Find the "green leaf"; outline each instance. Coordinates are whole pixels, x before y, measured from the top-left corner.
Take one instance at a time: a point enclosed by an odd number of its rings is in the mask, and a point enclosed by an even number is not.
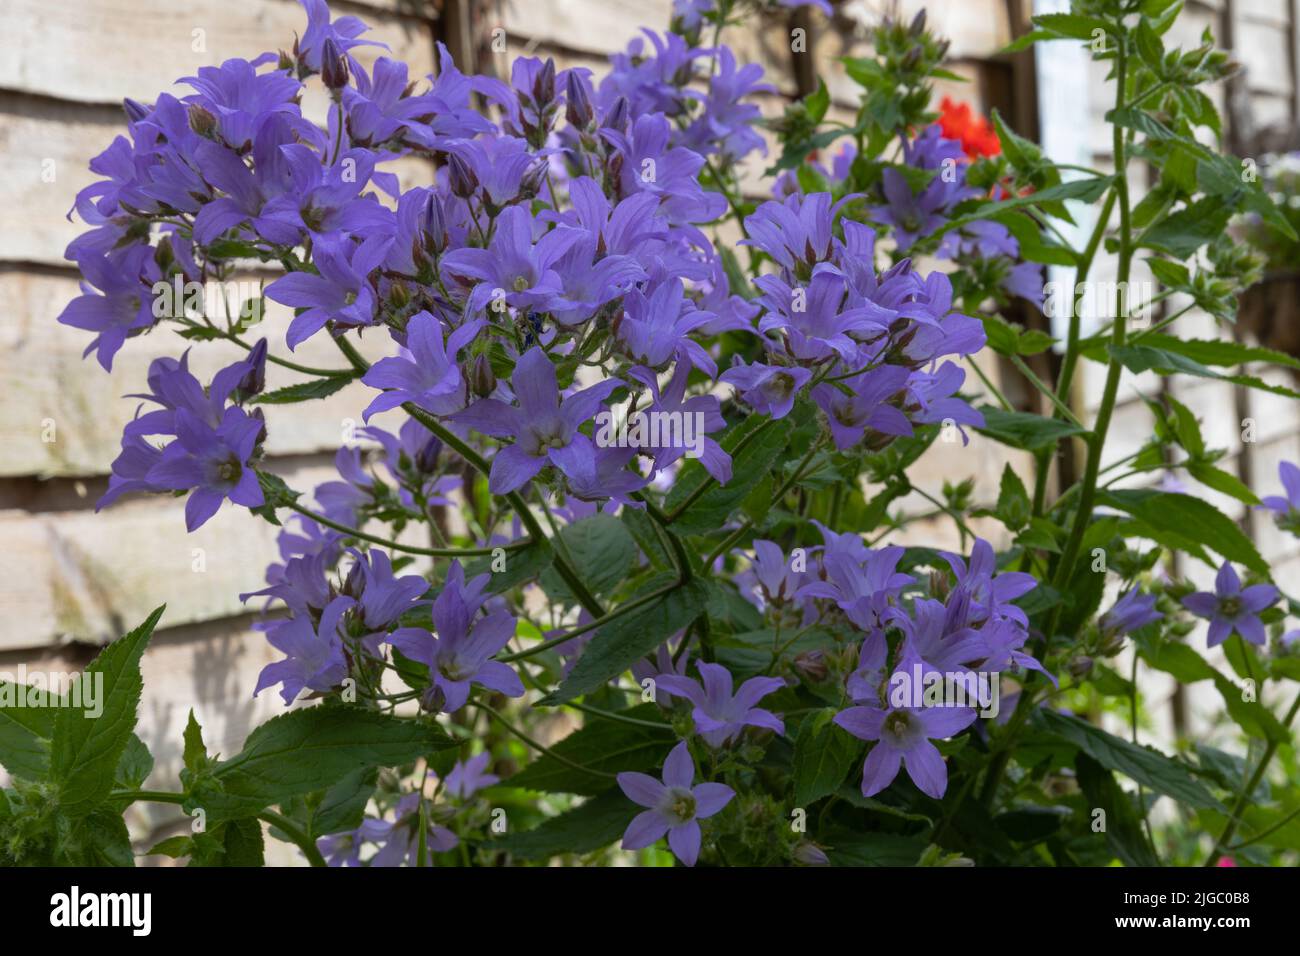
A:
[[[806,808],[814,802],[835,792],[844,781],[862,751],[862,746],[854,738],[833,722],[835,710],[827,708],[803,718],[794,745],[793,770],[794,798],[796,805]]]
[[[604,792],[563,813],[550,818],[531,830],[511,833],[490,843],[490,848],[505,851],[520,859],[541,861],[562,854],[586,854],[619,841],[632,817],[640,810],[617,789]]]
[[[354,770],[322,793],[309,796],[307,800],[310,811],[306,829],[311,838],[356,829],[361,825],[366,807],[376,788],[377,772],[374,767]]]
[[[154,759],[148,748],[136,734],[132,733],[115,771],[115,784],[122,789],[139,789],[152,771],[154,766]]]
[[[264,865],[264,839],[260,822],[255,818],[243,818],[230,821],[225,826],[224,840],[225,854],[221,865],[229,867],[260,867]]]
[[[1091,40],[1095,32],[1099,30],[1106,34],[1112,33],[1112,27],[1104,20],[1094,17],[1071,13],[1047,13],[1030,17],[1035,26],[1048,30],[1060,36],[1081,40]]]
[[[1249,736],[1281,743],[1290,739],[1290,733],[1260,702],[1243,700],[1242,689],[1205,660],[1199,653],[1187,645],[1171,641],[1139,644],[1139,652],[1143,660],[1158,670],[1171,674],[1181,684],[1191,684],[1206,680],[1212,681],[1223,699],[1229,715]]]
[[[464,575],[468,581],[481,574],[489,574],[486,590],[488,594],[498,594],[518,585],[537,579],[553,563],[554,551],[549,542],[541,540],[514,551],[506,552],[504,570],[494,572],[492,566],[495,559],[491,556],[484,556],[467,564]],[[421,615],[427,621],[427,609]]]
[[[588,795],[598,793],[615,785],[613,777],[604,775],[627,771],[643,771],[659,766],[677,740],[666,722],[658,729],[589,715],[585,725],[553,746],[552,751],[569,762],[599,773],[587,773],[545,753],[509,780],[511,786],[527,789]],[[624,716],[645,721],[662,722],[662,712],[656,704],[648,703],[620,712]]]
[[[1228,495],[1249,505],[1259,505],[1260,499],[1248,487],[1235,476],[1204,461],[1193,461],[1185,465],[1189,474],[1202,484]]]
[[[926,847],[926,842],[919,837],[880,832],[868,833],[845,829],[834,829],[819,837],[819,842],[824,842],[827,856],[833,866],[868,867],[886,867],[915,866]]]
[[[612,514],[597,514],[566,526],[560,531],[560,539],[573,559],[578,576],[591,592],[600,594],[607,593],[623,581],[637,555],[637,544],[622,522]],[[541,582],[547,594],[565,603],[576,603],[576,599],[557,572],[549,567],[541,576]]]
[[[295,403],[326,398],[351,384],[356,378],[351,375],[334,375],[288,386],[269,392],[254,396],[248,401],[259,404],[284,404]]]
[[[1067,421],[1040,416],[1024,412],[1006,411],[996,407],[986,405],[979,408],[985,419],[985,426],[977,429],[981,433],[1011,447],[1032,451],[1053,446],[1064,438],[1084,433],[1082,428]]]
[[[1224,339],[1182,339],[1163,333],[1144,334],[1141,340],[1145,346],[1170,354],[1181,356],[1203,366],[1228,367],[1253,362],[1265,362],[1300,369],[1300,360],[1290,354],[1267,348]],[[1109,336],[1087,339],[1081,346],[1091,359],[1104,361]]]
[[[1103,809],[1106,813],[1105,840],[1112,851],[1128,866],[1158,866],[1159,862],[1147,841],[1139,814],[1132,799],[1116,782],[1112,773],[1081,750],[1076,757],[1075,766],[1080,787],[1091,809]]]
[[[937,236],[976,221],[991,218],[1004,211],[1029,206],[1041,207],[1057,202],[1074,199],[1087,203],[1093,202],[1103,194],[1113,181],[1113,176],[1103,176],[1068,181],[1043,190],[1005,200],[980,204],[970,211],[951,219],[931,235]]]
[[[1126,346],[1109,346],[1109,352],[1129,370],[1138,373],[1151,370],[1163,375],[1181,373],[1203,378],[1229,382],[1291,398],[1300,398],[1300,392],[1283,386],[1272,384],[1253,376],[1241,374],[1221,374],[1184,355],[1146,345],[1130,345]]]
[[[1232,206],[1214,197],[1205,197],[1158,221],[1140,236],[1139,245],[1159,250],[1179,260],[1185,260],[1223,233],[1232,214]]]
[[[7,681],[0,680],[0,764],[14,777],[33,781],[45,779],[49,772],[50,742],[53,736],[57,708],[64,704],[61,698],[53,698],[47,691]]]
[[[327,789],[359,769],[374,767],[396,767],[456,744],[436,725],[347,706],[321,705],[283,713],[253,730],[239,755],[215,765],[193,795],[194,804],[208,808],[210,815],[245,816],[299,794]]]
[[[612,678],[622,673],[643,656],[652,652],[664,641],[693,622],[705,608],[708,598],[707,589],[697,580],[693,580],[599,628],[570,673],[556,690],[538,702],[542,705],[553,706],[598,689]],[[644,586],[640,594],[649,594],[673,582],[673,575],[656,576]]]
[[[207,766],[208,762],[208,757],[202,734],[202,730],[196,719],[191,707],[183,736],[183,763],[186,768],[192,771],[198,771]]]
[[[1140,784],[1190,807],[1218,809],[1222,806],[1192,775],[1186,766],[1152,748],[1139,746],[1112,735],[1076,717],[1040,708],[1033,718],[1045,731],[1074,745],[1104,767],[1124,774]]]
[[[749,493],[784,456],[790,455],[789,435],[794,426],[793,416],[774,422],[754,414],[727,431],[720,442],[722,448],[733,455],[732,478],[726,485],[714,485],[674,520],[674,530],[686,534],[709,532],[722,527]],[[676,482],[666,498],[665,509],[673,514],[702,483],[710,479],[698,460],[689,460],[683,467]],[[738,453],[733,450],[743,441],[744,445]],[[750,436],[759,427],[763,428],[762,433]]]
[[[1186,537],[1211,549],[1223,557],[1267,576],[1271,569],[1236,523],[1205,501],[1185,494],[1146,489],[1113,489],[1098,495],[1098,504],[1116,508],[1134,516],[1150,527]]]
[[[51,749],[51,778],[57,787],[61,812],[72,820],[88,816],[107,796],[112,789],[116,769],[132,735],[142,688],[139,661],[165,606],[160,606],[137,628],[108,646],[86,669],[78,680],[93,681],[101,711],[97,717],[88,717],[84,709],[71,707],[61,708],[57,712]]]

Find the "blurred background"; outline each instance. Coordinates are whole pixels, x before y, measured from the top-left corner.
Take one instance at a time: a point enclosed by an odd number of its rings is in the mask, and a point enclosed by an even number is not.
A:
[[[77,275],[63,260],[63,248],[82,228],[64,218],[77,192],[96,178],[86,164],[124,130],[123,97],[149,102],[199,67],[290,46],[306,20],[295,0],[3,0],[0,34],[8,38],[0,66],[0,292],[0,594],[0,669],[75,670],[164,601],[169,606],[144,662],[145,690],[138,731],[158,759],[152,784],[175,787],[185,715],[194,708],[212,752],[235,753],[250,728],[283,708],[277,695],[251,696],[259,670],[274,657],[237,595],[258,588],[275,551],[273,526],[229,506],[193,536],[185,534],[181,499],[131,499],[96,515],[123,424],[134,412],[150,360],[182,350],[172,333],[132,339],[108,375],[81,355],[87,336],[54,321],[77,290]],[[1027,29],[1030,14],[1065,8],[1048,0],[941,0],[899,3],[836,2],[834,19],[809,9],[758,14],[725,35],[741,62],[760,62],[777,92],[760,100],[765,116],[780,117],[786,101],[814,91],[821,76],[832,94],[831,116],[852,121],[858,94],[840,58],[870,55],[866,28],[887,13],[910,20],[924,5],[932,27],[951,41],[951,70],[967,82],[944,81],[935,92],[986,116],[995,106],[1016,132],[1042,143],[1056,159],[1107,169],[1111,141],[1102,120],[1110,98],[1103,69],[1067,42],[1007,56],[998,52]],[[505,75],[515,55],[553,56],[558,67],[589,66],[596,72],[644,26],[661,32],[671,18],[672,0],[368,0],[332,3],[335,14],[358,14],[417,77],[433,71],[436,42],[445,42],[463,71]],[[1168,43],[1194,48],[1207,27],[1244,67],[1231,85],[1211,91],[1225,118],[1225,146],[1242,157],[1298,149],[1300,0],[1190,0]],[[1186,379],[1174,394],[1200,417],[1207,444],[1230,452],[1221,464],[1260,494],[1276,493],[1279,460],[1300,460],[1300,402],[1205,379]],[[324,401],[275,407],[268,450],[278,471],[296,488],[309,488],[331,474],[333,455],[360,417],[365,387],[356,384]],[[1236,336],[1300,354],[1300,260],[1293,247],[1277,255],[1265,280],[1245,297],[1237,330],[1217,331],[1212,318],[1194,310],[1177,320],[1182,336]],[[1029,476],[1029,461],[975,434],[969,447],[936,444],[912,471],[912,482],[936,497],[950,484],[973,478],[976,501],[994,498],[1005,461]],[[1156,676],[1144,687],[1153,742],[1215,735],[1203,716],[1222,704],[1211,688],[1203,709],[1194,690]],[[1286,590],[1300,590],[1300,549],[1240,503],[1193,484],[1191,488],[1243,522]],[[1142,398],[1159,399],[1171,383],[1150,373],[1125,379],[1112,433],[1115,459],[1136,450],[1151,432],[1151,416]],[[1023,410],[1044,411],[1017,371],[985,352],[981,367]],[[177,823],[175,808],[140,805],[142,842],[166,835]],[[909,525],[904,541],[955,548],[956,539],[947,520]],[[1075,405],[1090,415],[1102,391],[1100,365],[1079,377]],[[747,194],[768,196],[767,157],[742,171]],[[194,361],[204,374],[231,359],[218,345],[205,345]],[[413,160],[400,168],[406,183],[429,179],[433,169]],[[1068,447],[1056,463],[1059,483],[1073,480],[1075,457]],[[1295,387],[1288,373],[1254,368],[1250,372]],[[930,511],[931,504],[916,495],[900,503],[904,510]],[[1029,312],[1018,317],[1027,325],[1050,329],[1049,319]],[[1173,568],[1206,585],[1207,568]],[[300,362],[325,365],[308,343]],[[1043,375],[1057,359],[1049,353],[1035,357]],[[369,65],[376,48],[355,51]],[[1182,308],[1176,295],[1162,307]]]

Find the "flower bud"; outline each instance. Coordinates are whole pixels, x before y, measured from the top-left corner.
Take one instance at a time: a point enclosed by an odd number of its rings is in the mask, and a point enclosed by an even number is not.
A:
[[[249,367],[244,376],[236,387],[236,391],[241,400],[248,398],[261,393],[265,386],[265,375],[268,349],[267,340],[263,337],[252,348],[246,361]]]
[[[570,124],[580,128],[585,129],[591,121],[593,114],[591,103],[587,93],[586,86],[577,71],[571,69],[566,76],[566,118]]]
[[[620,132],[624,132],[628,126],[630,108],[627,98],[620,95],[607,114],[603,125],[607,128]]]
[[[533,86],[533,93],[534,99],[539,108],[551,102],[555,96],[555,83],[556,73],[554,60],[549,57],[535,78]]]
[[[437,461],[444,443],[437,436],[431,436],[416,453],[414,464],[418,471],[423,474],[432,474],[436,471]]]
[[[926,25],[926,12],[923,7],[914,18],[909,27],[909,35],[913,37],[918,37],[924,32]]]
[[[807,866],[825,866],[830,864],[829,859],[823,850],[813,843],[805,841],[797,845],[794,850],[793,855],[795,862]]]
[[[423,710],[435,714],[439,713],[444,709],[446,702],[446,696],[442,688],[436,685],[432,685],[421,694],[420,705]]]
[[[484,398],[489,397],[496,388],[497,382],[490,360],[486,354],[479,354],[469,361],[468,378],[470,390],[477,397]]]
[[[469,165],[455,154],[450,153],[447,160],[448,184],[453,194],[463,199],[467,199],[474,195],[478,187],[477,177]]]
[[[321,74],[324,85],[333,92],[348,86],[349,76],[349,68],[347,58],[334,39],[330,37],[325,40],[322,46],[321,63]]]
[[[437,197],[431,195],[423,211],[421,230],[426,249],[435,256],[441,253],[446,247],[448,240],[442,206]]]
[[[218,126],[216,117],[204,107],[198,104],[191,104],[188,111],[188,124],[193,132],[200,136],[212,139]]]
[[[536,163],[526,171],[521,178],[521,195],[530,198],[537,195],[540,191],[548,169],[547,161],[543,160]]]
[[[1094,662],[1092,658],[1085,655],[1081,655],[1071,659],[1067,666],[1067,670],[1076,680],[1080,680],[1086,677],[1092,670]]]
[[[123,101],[123,109],[130,123],[135,123],[144,119],[149,115],[150,111],[149,107],[131,98],[125,98]]]
[[[360,599],[364,591],[365,581],[362,562],[358,559],[351,567],[343,581],[340,594],[356,599]]]
[[[277,70],[293,71],[295,66],[295,61],[293,55],[281,49],[278,54]]]
[[[795,657],[793,663],[795,671],[810,682],[817,683],[825,680],[829,674],[829,668],[825,658],[825,653],[820,650],[803,651]]]

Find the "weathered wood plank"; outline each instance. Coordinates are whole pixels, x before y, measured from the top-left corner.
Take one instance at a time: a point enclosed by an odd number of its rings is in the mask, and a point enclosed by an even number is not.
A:
[[[266,564],[275,558],[275,527],[229,504],[194,534],[185,533],[182,499],[152,497],[125,501],[99,513],[83,511],[32,514],[0,510],[0,607],[5,608],[5,627],[0,636],[0,649],[40,647],[67,638],[104,642],[118,636],[160,604],[168,603],[167,621],[174,625],[221,618],[243,612],[237,594],[260,588]],[[286,478],[295,488],[308,488],[330,477],[333,469],[313,465],[287,473]]]
[[[0,35],[22,38],[22,42],[9,43],[0,64],[0,88],[87,103],[118,103],[126,96],[149,102],[181,77],[233,57],[252,59],[262,53],[292,46],[295,37],[305,29],[306,17],[300,5],[284,0],[243,0],[234,11],[224,0],[188,0],[183,5],[165,0],[77,0],[51,3],[47,0],[7,0],[0,8]],[[369,38],[390,44],[391,54],[411,64],[413,77],[432,70],[433,44],[429,23],[424,19],[374,10],[356,10],[372,27]],[[385,51],[374,47],[359,47],[356,56],[368,66]]]

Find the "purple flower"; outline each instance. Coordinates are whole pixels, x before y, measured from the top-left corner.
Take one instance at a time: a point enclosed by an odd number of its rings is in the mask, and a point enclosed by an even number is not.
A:
[[[633,819],[625,832],[622,843],[623,850],[644,849],[667,835],[669,846],[675,856],[686,866],[694,866],[698,859],[702,836],[698,821],[713,816],[724,808],[735,795],[734,790],[724,784],[706,783],[694,785],[695,768],[687,743],[683,740],[670,753],[664,762],[662,782],[644,773],[624,772],[617,775],[618,785],[625,795],[637,805],[648,808]]]
[[[485,324],[482,320],[469,321],[451,333],[445,343],[441,322],[426,310],[412,316],[407,327],[407,348],[402,355],[384,358],[374,363],[362,378],[364,384],[384,391],[374,398],[362,415],[367,422],[371,416],[409,401],[434,414],[447,415],[464,407],[466,390],[460,368],[455,361],[458,353],[473,341]]]
[[[941,799],[947,789],[947,771],[943,757],[931,741],[955,736],[976,719],[975,709],[951,707],[907,708],[856,706],[837,713],[833,721],[858,739],[877,742],[868,755],[864,764],[861,789],[864,796],[871,797],[892,784],[902,766],[920,790],[935,799]]]
[[[707,437],[708,433],[723,429],[727,426],[721,412],[719,399],[712,395],[698,395],[686,398],[685,394],[691,369],[689,365],[683,363],[676,365],[671,379],[661,393],[657,376],[649,370],[639,366],[629,370],[628,375],[650,388],[652,402],[645,412],[650,415],[671,416],[663,421],[696,422],[695,447],[689,447],[685,441],[653,448],[653,467],[657,473],[667,469],[689,452],[698,457],[705,470],[721,484],[729,482],[732,476],[732,459],[714,439]],[[683,428],[682,439],[687,437]]]
[[[1198,592],[1187,595],[1182,601],[1183,605],[1195,615],[1210,621],[1207,646],[1214,647],[1222,643],[1234,632],[1250,643],[1263,646],[1266,642],[1266,632],[1259,614],[1278,600],[1281,592],[1272,584],[1258,584],[1243,589],[1238,575],[1229,562],[1225,561],[1216,577],[1214,593]]]
[[[276,622],[267,629],[267,639],[272,646],[286,655],[284,660],[267,665],[261,672],[253,696],[267,688],[280,683],[282,699],[286,705],[291,704],[304,688],[324,693],[339,685],[348,673],[339,628],[343,615],[355,604],[351,598],[340,596],[331,601],[321,613],[319,624],[314,626],[309,616],[299,614],[283,622]]]
[[[357,599],[361,620],[370,635],[381,635],[405,613],[414,608],[429,588],[428,582],[420,575],[414,574],[398,577],[394,574],[390,557],[384,552],[376,547],[363,554],[353,548],[348,551],[356,559],[345,580],[345,592]]]
[[[540,346],[534,346],[520,357],[510,381],[520,405],[513,406],[496,399],[481,399],[453,417],[453,421],[494,437],[514,439],[514,444],[498,450],[490,466],[489,485],[493,494],[508,494],[528,482],[550,462],[562,472],[580,477],[591,473],[595,447],[590,439],[577,429],[594,415],[605,398],[621,384],[618,380],[607,380],[571,395],[561,401],[554,365]]]
[[[159,275],[151,247],[135,245],[105,256],[87,255],[77,262],[85,279],[81,284],[82,294],[68,304],[57,319],[61,324],[98,333],[87,347],[84,354],[94,351],[101,366],[111,372],[113,358],[128,338],[156,325],[151,287]]]
[[[485,789],[498,783],[500,779],[497,775],[486,772],[492,758],[490,752],[484,751],[464,761],[457,762],[447,776],[445,781],[447,792],[452,796],[462,800],[467,800],[480,790]]]
[[[384,258],[388,244],[369,240],[355,246],[350,240],[322,239],[317,240],[313,250],[313,261],[320,273],[292,272],[271,283],[265,290],[268,298],[300,310],[289,325],[286,340],[291,350],[316,333],[331,320],[343,325],[364,326],[374,323],[377,302],[368,277]]]
[[[388,49],[387,45],[376,41],[356,39],[370,28],[356,16],[342,16],[332,20],[326,0],[299,0],[308,15],[308,24],[302,36],[297,42],[297,55],[313,70],[319,71],[322,66],[322,51],[326,40],[332,40],[341,51],[347,51],[359,45],[371,45]]]
[[[185,408],[176,411],[177,439],[165,448],[161,458],[147,473],[146,480],[159,488],[174,490],[192,490],[185,509],[187,530],[193,532],[215,514],[227,497],[235,504],[253,508],[263,506],[264,498],[259,481],[249,462],[265,427],[263,422],[238,408],[228,408],[220,424],[215,430]]]
[[[716,364],[699,343],[689,338],[689,334],[714,318],[711,313],[699,311],[686,296],[680,278],[666,278],[659,282],[648,295],[638,290],[631,291],[624,299],[624,313],[617,323],[617,336],[632,358],[654,368],[661,368],[674,358],[680,364],[699,369],[712,378],[717,374]]]
[[[1139,589],[1135,588],[1126,593],[1105,613],[1099,618],[1098,625],[1104,634],[1118,635],[1129,634],[1147,625],[1163,619],[1165,615],[1155,609],[1156,599],[1154,595],[1146,594]]]
[[[956,577],[958,589],[962,589],[970,597],[973,619],[977,622],[989,619],[1007,619],[1017,622],[1022,629],[1027,626],[1027,617],[1022,609],[1010,603],[1037,587],[1037,581],[1030,574],[1023,572],[1010,572],[996,573],[996,557],[991,545],[983,539],[976,539],[973,544],[969,565],[961,556],[946,552],[941,552]]]
[[[561,256],[584,236],[580,230],[562,226],[550,230],[533,243],[534,219],[523,206],[511,206],[498,216],[491,242],[487,249],[463,248],[447,253],[442,262],[442,274],[449,284],[473,289],[469,297],[469,309],[478,310],[491,305],[494,310],[503,311],[501,303],[525,310],[535,309],[546,310],[562,299],[563,285],[554,267]]]
[[[390,635],[391,644],[409,658],[428,666],[434,700],[441,705],[437,709],[450,713],[459,710],[467,702],[472,683],[512,697],[523,696],[524,689],[519,677],[509,665],[490,659],[515,636],[516,619],[504,610],[491,612],[476,622],[472,619],[481,601],[481,593],[487,574],[466,585],[459,562],[453,561],[444,588],[433,603],[432,616],[436,637],[425,629],[412,627],[399,628]]]
[[[812,377],[811,371],[807,368],[774,366],[756,362],[749,365],[740,364],[736,364],[722,373],[718,380],[735,385],[740,392],[740,397],[756,411],[776,419],[782,418],[792,410],[796,396]]]
[[[761,727],[783,735],[785,726],[780,718],[769,711],[755,706],[760,699],[785,687],[784,680],[773,677],[754,677],[745,681],[733,695],[733,677],[723,665],[709,663],[697,663],[702,683],[676,674],[661,674],[658,679],[658,687],[667,694],[684,698],[694,704],[693,716],[696,731],[711,747],[720,748],[738,737],[746,726]]]
[[[1279,475],[1286,496],[1268,496],[1262,499],[1262,507],[1273,512],[1280,527],[1300,532],[1300,467],[1290,462],[1282,462],[1279,466]]]
[[[419,855],[420,791],[404,795],[394,809],[394,818],[391,822],[372,818],[364,820],[357,833],[357,837],[380,845],[380,849],[367,863],[374,867],[398,867],[404,862],[411,866],[420,865]],[[458,838],[450,829],[434,823],[426,815],[427,828],[425,842],[427,857],[423,865],[429,865],[435,852],[449,852],[460,844]]]
[[[826,414],[832,437],[838,450],[846,450],[862,442],[868,430],[884,435],[903,436],[912,435],[912,427],[901,410],[887,403],[903,390],[909,378],[909,372],[901,366],[881,366],[843,381],[846,392],[829,383],[820,383],[812,389],[811,397]]]

